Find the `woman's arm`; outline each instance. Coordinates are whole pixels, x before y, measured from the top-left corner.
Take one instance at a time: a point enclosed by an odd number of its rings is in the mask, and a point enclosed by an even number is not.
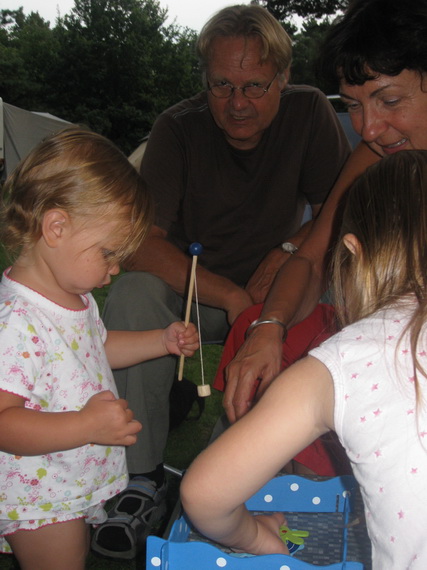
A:
[[[289,328],[302,321],[312,312],[324,290],[325,264],[336,228],[335,224],[340,222],[335,217],[338,206],[345,192],[358,176],[364,172],[366,168],[381,159],[362,141],[349,158],[320,213],[314,222],[309,233],[296,254],[291,257],[279,273],[273,285],[264,305],[261,318],[277,318],[286,324]]]
[[[260,402],[243,418],[230,428],[197,458],[186,473],[181,486],[181,495],[184,509],[200,532],[212,539],[233,548],[256,554],[265,554],[285,551],[279,537],[279,520],[275,530],[269,529],[249,514],[244,505],[247,500],[275,475],[294,456],[322,434],[333,428],[333,410],[334,406],[333,385],[329,371],[321,362],[312,357],[307,357],[286,370],[274,381]]]
[[[267,297],[259,320],[277,319],[286,325],[288,329],[310,315],[318,302],[324,290],[325,264],[333,235],[336,209],[347,188],[367,167],[380,159],[365,143],[360,143],[348,160],[321,211],[312,225],[310,232],[296,254],[292,255],[280,270]],[[267,324],[255,327],[226,370],[226,389],[224,399],[224,407],[231,423],[247,412],[251,404],[250,397],[255,381],[262,380],[257,395],[261,395],[280,370],[282,350],[282,328],[272,324]]]
[[[271,288],[273,282],[278,272],[282,266],[289,258],[290,254],[283,252],[281,248],[277,247],[270,251],[261,262],[251,277],[246,285],[245,290],[249,293],[255,304],[263,303]],[[311,205],[312,215],[312,219],[304,224],[294,235],[289,237],[287,241],[299,248],[309,233],[311,226],[321,209],[321,205]]]

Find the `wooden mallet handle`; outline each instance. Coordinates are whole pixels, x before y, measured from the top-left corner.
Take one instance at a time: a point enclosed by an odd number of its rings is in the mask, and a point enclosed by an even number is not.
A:
[[[189,248],[189,253],[193,256],[188,290],[187,301],[184,324],[187,328],[190,318],[192,301],[195,281],[198,256],[202,253],[203,247],[198,243],[192,243]],[[180,358],[178,376],[178,380],[181,381],[183,377],[183,372],[185,356],[181,354]]]

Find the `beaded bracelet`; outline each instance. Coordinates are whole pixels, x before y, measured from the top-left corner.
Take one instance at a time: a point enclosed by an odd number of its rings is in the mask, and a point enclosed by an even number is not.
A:
[[[286,340],[288,332],[285,324],[279,320],[274,318],[269,318],[271,319],[259,320],[257,319],[250,324],[246,331],[246,338],[247,338],[253,329],[261,325],[266,324],[275,324],[281,326],[283,329],[283,335],[282,339],[283,343]]]

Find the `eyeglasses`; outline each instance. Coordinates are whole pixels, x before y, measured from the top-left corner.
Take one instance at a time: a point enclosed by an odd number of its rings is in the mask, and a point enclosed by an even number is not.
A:
[[[272,84],[278,75],[278,71],[268,85],[264,87],[256,83],[250,84],[243,87],[236,87],[224,81],[211,86],[208,81],[208,91],[214,96],[218,98],[228,98],[237,90],[241,90],[246,97],[250,99],[258,99],[264,96],[269,90]]]

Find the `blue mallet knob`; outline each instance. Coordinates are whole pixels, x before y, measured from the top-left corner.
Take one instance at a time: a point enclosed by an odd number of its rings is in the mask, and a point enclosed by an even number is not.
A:
[[[200,243],[196,242],[193,242],[189,247],[189,252],[192,256],[196,256],[200,255],[203,251],[203,247]]]

